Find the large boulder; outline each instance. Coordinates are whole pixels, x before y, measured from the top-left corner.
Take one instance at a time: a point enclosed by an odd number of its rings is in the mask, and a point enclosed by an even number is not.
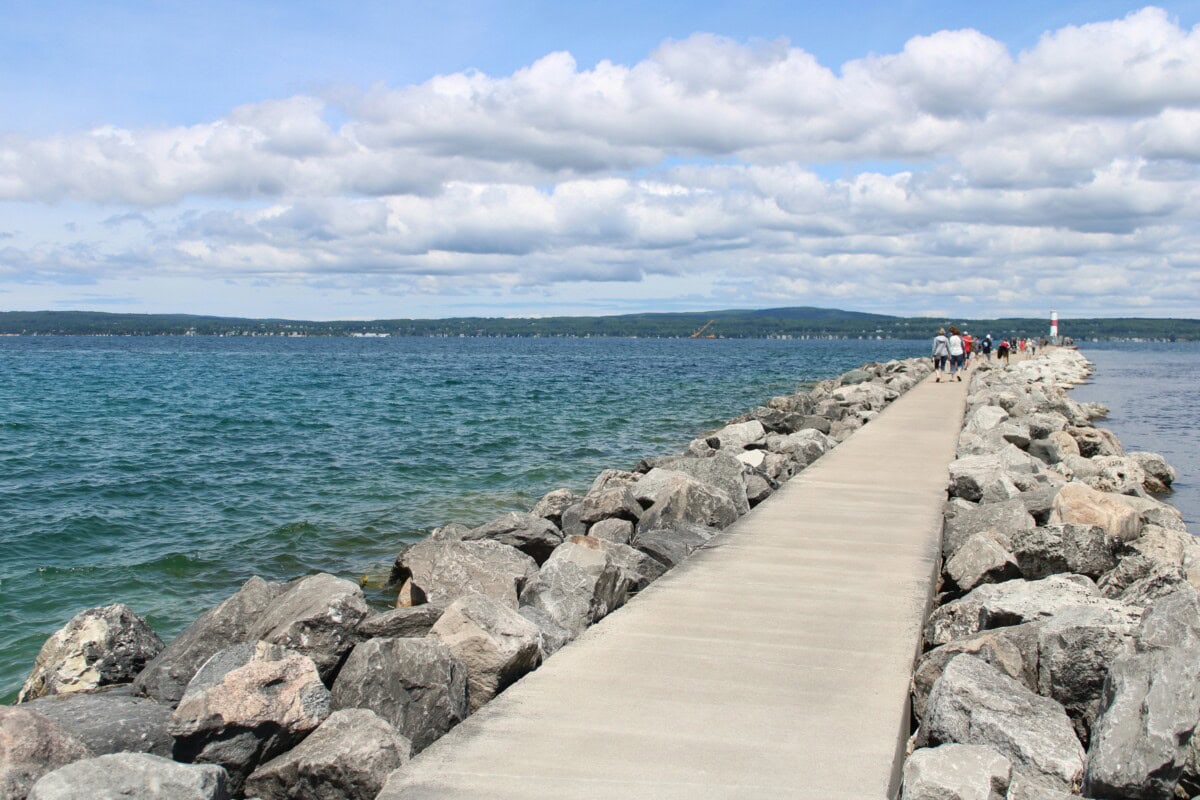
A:
[[[188,683],[202,664],[218,651],[250,638],[250,630],[266,610],[288,587],[283,583],[269,583],[255,576],[247,580],[237,592],[200,616],[181,633],[138,674],[134,681],[134,689],[137,693],[171,705],[178,703]]]
[[[359,641],[375,638],[424,637],[447,608],[447,604],[439,603],[426,603],[418,606],[394,608],[383,612],[371,614],[360,623],[355,631],[356,637]]]
[[[279,645],[311,658],[319,670],[323,679],[330,680],[347,652],[355,645],[355,628],[369,613],[361,588],[356,583],[321,572],[296,581],[271,604],[251,629],[248,638]]]
[[[578,504],[571,506],[564,510],[562,518],[562,529],[565,535],[585,534],[592,525],[602,520],[614,518],[627,520],[636,523],[642,513],[642,508],[637,501],[632,484],[611,486],[606,488],[589,491]]]
[[[392,725],[412,743],[413,753],[419,752],[467,717],[469,713],[466,670],[453,656],[445,644],[432,638],[416,639],[373,639],[356,645],[333,686],[332,696],[334,709],[369,708]]]
[[[535,504],[530,513],[548,520],[557,527],[561,528],[562,522],[562,516],[565,509],[579,502],[581,497],[568,488],[561,488],[550,491]]]
[[[623,604],[628,593],[629,581],[600,542],[589,537],[571,537],[555,551],[521,595],[521,604],[538,608],[575,638],[586,628]]]
[[[1132,452],[1127,454],[1127,457],[1135,461],[1142,469],[1145,476],[1143,486],[1146,491],[1154,493],[1163,493],[1169,491],[1171,486],[1176,479],[1176,473],[1172,466],[1158,453],[1148,452]]]
[[[749,509],[749,502],[746,496],[744,477],[746,466],[734,456],[727,453],[718,452],[709,457],[684,456],[670,459],[659,465],[674,471],[682,472],[703,483],[709,484],[724,492],[733,502],[738,514],[745,514]]]
[[[1121,603],[1100,596],[1095,584],[1087,577],[1075,575],[1058,575],[1037,581],[1013,580],[997,584],[982,584],[961,598],[943,604],[931,614],[926,624],[925,637],[927,643],[935,646],[988,629],[1024,623],[1052,616],[1064,608],[1084,605],[1124,607]]]
[[[667,567],[661,562],[648,554],[629,545],[600,539],[600,546],[608,555],[611,561],[623,574],[623,578],[628,584],[628,593],[633,594],[641,591],[667,571]]]
[[[165,757],[171,756],[174,741],[167,729],[172,709],[151,699],[130,695],[127,689],[51,696],[32,701],[22,706],[42,715],[72,734],[85,744],[94,756],[120,752],[146,752]]]
[[[66,765],[93,755],[84,742],[61,726],[42,715],[22,706],[13,707],[0,705],[0,797],[4,800],[23,800],[34,783],[45,774]]]
[[[652,484],[654,493],[645,495],[654,502],[642,515],[637,526],[640,530],[689,523],[724,529],[738,518],[738,508],[724,491],[681,472],[655,469],[647,475],[645,481]]]
[[[587,535],[597,539],[616,543],[627,544],[631,541],[635,529],[633,523],[627,520],[611,518],[594,523],[589,530]]]
[[[949,491],[951,495],[973,502],[994,503],[1017,497],[1023,489],[1029,488],[1037,482],[1031,479],[1037,472],[1036,461],[1010,444],[999,452],[958,458],[949,465]]]
[[[959,501],[947,504],[943,535],[943,558],[947,560],[953,557],[958,548],[972,536],[979,533],[992,532],[1005,536],[1034,527],[1034,520],[1020,498],[1006,501],[979,505],[969,504],[958,505]]]
[[[1103,428],[1089,427],[1068,427],[1067,432],[1074,437],[1078,445],[1080,454],[1086,458],[1093,458],[1097,456],[1124,456],[1124,451],[1117,437],[1109,430]]]
[[[930,693],[926,721],[928,739],[934,743],[954,743],[990,746],[1008,758],[1016,771],[1025,773],[1054,788],[1069,791],[1080,779],[1084,766],[1084,751],[1062,706],[1052,700],[1039,696],[981,659],[963,653],[950,661]]]
[[[687,559],[695,550],[705,545],[718,532],[714,529],[696,524],[677,523],[637,531],[632,543],[634,547],[650,556],[668,568],[673,567]]]
[[[44,643],[37,657],[31,674],[20,690],[17,701],[22,702],[50,695],[92,691],[105,686],[130,682],[165,646],[148,625],[125,604],[115,604],[81,611]]]
[[[233,796],[233,789],[224,769],[218,766],[181,764],[162,757],[144,753],[117,753],[75,762],[45,775],[33,787],[28,800],[92,800],[112,798],[137,798],[141,800],[226,800]]]
[[[1038,579],[1061,573],[1072,573],[1086,575],[1094,579],[1113,568],[1116,563],[1114,549],[1116,542],[1110,538],[1102,527],[1089,525],[1065,524],[1028,529],[1009,535],[1008,546],[1020,567],[1021,573],[1028,579]]]
[[[1076,439],[1064,431],[1053,431],[1045,438],[1032,440],[1028,447],[1028,453],[1044,461],[1048,464],[1057,464],[1064,461],[1070,456],[1079,456],[1080,452]]]
[[[1142,523],[1138,513],[1115,497],[1098,491],[1080,482],[1070,482],[1061,488],[1054,500],[1050,520],[1051,524],[1099,525],[1113,538],[1125,541],[1137,538],[1141,530]]]
[[[1141,536],[1132,541],[1118,543],[1116,565],[1098,579],[1097,583],[1103,594],[1110,597],[1119,597],[1134,584],[1156,573],[1174,571],[1182,575],[1189,564],[1189,553],[1193,551],[1200,553],[1200,544],[1188,533],[1169,529],[1156,525],[1145,525]]]
[[[543,563],[554,549],[562,542],[563,534],[555,524],[540,516],[530,513],[510,512],[469,531],[462,538],[469,541],[490,540],[511,546],[530,556],[539,564]]]
[[[390,773],[408,762],[412,744],[391,725],[368,709],[343,709],[335,712],[315,731],[295,748],[260,766],[245,782],[245,794],[264,800],[374,800]]]
[[[762,423],[756,419],[745,422],[730,424],[712,434],[719,442],[719,450],[741,450],[753,444],[761,442],[766,435],[766,431]]]
[[[274,661],[279,651],[268,646],[258,651],[261,656],[222,674],[222,668],[207,677],[203,667],[192,682],[171,717],[168,730],[176,739],[173,756],[178,761],[221,765],[229,774],[231,792],[237,793],[246,777],[260,764],[291,748],[317,727],[331,712],[330,696],[312,659],[302,655],[291,654]],[[222,658],[219,652],[212,659]]]
[[[537,573],[538,567],[533,558],[508,545],[493,541],[441,541],[429,539],[406,548],[398,555],[392,573],[392,582],[409,586],[427,602],[448,604],[470,591],[490,596],[513,608],[517,607],[519,594]]]
[[[806,466],[814,462],[830,450],[834,443],[827,435],[816,429],[807,428],[788,435],[771,436],[767,438],[767,447],[771,452],[787,455],[800,466]]]
[[[508,686],[536,667],[540,659],[540,630],[536,624],[526,619],[509,607],[481,594],[469,594],[461,597],[450,606],[430,631],[430,636],[445,644],[453,656],[466,669],[470,711],[477,710]]]
[[[1021,571],[1015,559],[998,540],[998,536],[994,534],[980,533],[969,538],[945,564],[945,573],[961,591],[969,591],[981,583],[996,583],[1021,577]]]
[[[1012,767],[1011,761],[992,747],[951,743],[931,748],[917,749],[904,763],[902,800],[1005,800],[1011,779]]]

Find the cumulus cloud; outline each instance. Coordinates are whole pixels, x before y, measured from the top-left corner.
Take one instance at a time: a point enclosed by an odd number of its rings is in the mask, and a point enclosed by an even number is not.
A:
[[[412,292],[454,292],[467,285],[510,292],[580,282],[631,282],[699,276],[748,304],[760,300],[893,302],[908,309],[945,308],[944,294],[1000,310],[1050,294],[1123,308],[1148,302],[1186,308],[1200,295],[1196,263],[1200,175],[1200,32],[1181,28],[1159,9],[1148,8],[1118,20],[1051,31],[1024,53],[971,29],[916,36],[898,53],[867,56],[833,68],[785,41],[740,42],[707,33],[664,43],[639,63],[581,66],[566,52],[551,53],[508,76],[466,72],[434,77],[424,83],[275,99],[236,108],[223,118],[189,126],[131,130],[114,126],[41,138],[0,135],[0,199],[13,204],[80,202],[102,208],[98,235],[61,243],[11,235],[0,253],[0,273],[12,280],[79,281],[109,275],[155,274],[370,285],[392,281]],[[1144,285],[1147,275],[1170,276],[1172,289]]]

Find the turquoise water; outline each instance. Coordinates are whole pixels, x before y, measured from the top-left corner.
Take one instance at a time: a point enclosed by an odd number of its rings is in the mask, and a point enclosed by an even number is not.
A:
[[[584,488],[597,471],[680,449],[697,433],[802,383],[833,375],[867,361],[927,354],[928,343],[887,341],[121,338],[0,338],[0,634],[0,699],[11,700],[46,637],[82,608],[122,601],[144,616],[165,640],[253,574],[279,580],[321,570],[349,577],[385,571],[399,546],[450,520],[476,524],[503,511],[529,508],[545,491],[561,486]]]

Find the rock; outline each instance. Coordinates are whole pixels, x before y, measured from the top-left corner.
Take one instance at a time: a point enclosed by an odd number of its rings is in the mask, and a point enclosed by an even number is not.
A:
[[[720,441],[720,450],[742,450],[753,444],[760,442],[766,436],[766,431],[762,423],[756,419],[750,421],[728,425],[712,434]]]
[[[855,369],[849,371],[842,375],[840,381],[842,385],[850,385],[862,383],[869,381],[875,376],[872,373],[862,369]]]
[[[361,708],[370,709],[392,725],[411,742],[414,753],[418,753],[469,715],[466,669],[453,657],[446,644],[432,638],[416,639],[373,639],[357,645],[351,653],[332,688],[333,709]]]
[[[297,654],[279,645],[258,641],[256,642],[244,642],[224,649],[215,654],[201,667],[185,689],[185,694],[192,694],[219,685],[229,673],[254,661],[279,661],[289,656]]]
[[[899,396],[898,392],[873,383],[861,383],[851,386],[843,386],[833,390],[830,397],[844,407],[855,406],[867,409],[880,410]]]
[[[627,520],[611,518],[597,522],[589,529],[588,535],[595,538],[610,542],[627,544],[631,541],[634,530],[634,524]]]
[[[604,540],[600,540],[601,547],[608,555],[612,563],[622,572],[623,580],[627,582],[629,594],[633,594],[641,591],[667,571],[667,567],[663,563],[644,552],[628,545]]]
[[[1120,595],[1118,599],[1124,603],[1141,608],[1149,606],[1161,598],[1174,593],[1188,584],[1187,576],[1182,569],[1156,566],[1146,575],[1128,586]]]
[[[324,679],[331,680],[346,653],[355,645],[355,628],[369,613],[361,589],[356,583],[321,572],[296,581],[270,605],[250,631],[248,638],[280,645],[312,659]]]
[[[929,693],[949,661],[959,654],[967,653],[978,657],[1033,691],[1038,688],[1038,631],[1041,623],[1035,622],[987,630],[973,636],[953,640],[921,655],[914,670],[912,685],[912,697],[913,711],[919,721],[925,719]]]
[[[1057,464],[1063,461],[1069,456],[1080,456],[1078,445],[1074,437],[1064,431],[1052,431],[1046,438],[1033,440],[1029,443],[1028,450],[1030,454],[1050,464]]]
[[[991,405],[978,407],[967,413],[964,424],[964,430],[978,434],[985,434],[995,430],[1003,423],[1009,419],[1009,414],[1002,407]]]
[[[945,565],[945,572],[960,590],[965,592],[982,583],[996,583],[1021,577],[1021,572],[1015,559],[994,537],[984,533],[973,535]]]
[[[89,758],[93,755],[83,741],[46,717],[23,706],[0,706],[0,798],[7,800],[22,800],[36,781],[47,773],[79,760]]]
[[[1076,439],[1079,449],[1080,455],[1086,458],[1093,458],[1097,456],[1124,456],[1124,451],[1117,437],[1108,429],[1089,427],[1068,427],[1067,432]]]
[[[1167,529],[1157,525],[1148,524],[1136,540],[1118,543],[1116,554],[1118,560],[1115,567],[1098,578],[1097,584],[1105,596],[1118,597],[1134,584],[1154,574],[1170,571],[1183,575],[1188,550],[1195,545],[1195,539],[1185,532]]]
[[[904,763],[902,800],[1005,800],[1011,777],[1012,767],[1010,760],[991,747],[950,743],[937,747],[915,750]]]
[[[1081,483],[1071,482],[1061,488],[1054,500],[1050,520],[1051,524],[1100,525],[1110,537],[1124,541],[1135,539],[1140,533],[1142,524],[1138,513],[1115,497],[1097,491]]]
[[[1142,526],[1155,525],[1168,529],[1186,533],[1187,529],[1180,511],[1175,507],[1153,498],[1116,494],[1110,496],[1114,501],[1135,511]]]
[[[788,456],[767,451],[763,458],[763,462],[759,468],[760,472],[766,476],[769,480],[781,482],[790,478],[797,470],[798,465]],[[749,488],[747,484],[747,495],[749,500]]]
[[[751,417],[760,422],[765,431],[777,433],[790,433],[804,427],[805,415],[797,411],[790,411],[766,407],[757,407],[750,412]]]
[[[1012,762],[1013,768],[1068,792],[1079,780],[1084,768],[1084,753],[1066,713],[1058,703],[1035,694],[1019,683],[980,659],[966,654],[952,658],[930,693],[926,724],[930,742],[984,745],[995,748]]]
[[[260,766],[246,781],[245,794],[264,800],[374,800],[390,773],[408,762],[412,744],[391,725],[368,709],[337,710],[315,731],[297,747]]]
[[[554,549],[562,542],[563,534],[553,523],[537,515],[524,513],[510,512],[469,531],[462,539],[467,541],[490,540],[511,546],[530,556],[539,564],[543,563]]]
[[[737,458],[726,453],[717,453],[710,457],[693,457],[687,456],[671,459],[662,466],[678,472],[682,472],[703,483],[709,484],[724,492],[733,502],[739,516],[749,511],[749,503],[746,496],[744,479],[745,467]]]
[[[102,755],[120,752],[146,752],[165,757],[171,757],[173,740],[167,729],[172,708],[148,698],[132,696],[125,690],[52,696],[28,702],[22,706],[42,715],[76,737],[85,744],[92,755]]]
[[[597,493],[609,489],[631,487],[635,486],[642,476],[638,472],[616,469],[604,469],[597,476],[589,488],[588,493]]]
[[[833,444],[828,436],[815,429],[808,428],[789,435],[779,435],[768,437],[767,442],[768,449],[773,452],[789,456],[799,465],[806,466],[814,462],[831,449]]]
[[[703,546],[716,534],[715,530],[701,525],[691,524],[677,524],[637,531],[632,545],[669,568],[674,567],[685,560],[697,549]]]
[[[745,481],[747,497],[751,507],[755,507],[773,493],[773,489],[770,483],[763,476],[756,474],[746,475]]]
[[[1066,524],[1028,529],[1009,536],[1009,546],[1026,579],[1038,579],[1061,573],[1074,573],[1096,578],[1115,567],[1114,543],[1101,526]]]
[[[1143,485],[1147,476],[1135,460],[1118,456],[1098,456],[1090,460],[1096,469],[1094,474],[1081,480],[1098,491],[1124,495],[1139,495],[1145,492]]]
[[[1006,800],[1073,800],[1079,796],[1077,794],[1048,787],[1043,783],[1019,773],[1014,773],[1011,779]]]
[[[189,682],[201,665],[220,650],[250,638],[250,630],[266,610],[288,587],[282,583],[269,583],[255,576],[247,580],[237,592],[200,616],[177,637],[138,674],[133,684],[135,692],[170,705],[177,704]]]
[[[24,702],[49,695],[91,691],[110,685],[131,682],[147,663],[163,650],[164,644],[148,625],[127,606],[120,603],[81,611],[42,645],[31,674],[18,693],[17,702]]]
[[[204,667],[198,672],[169,720],[168,730],[176,739],[173,756],[178,762],[218,764],[229,773],[231,793],[238,793],[245,778],[261,763],[291,748],[313,730],[331,713],[331,698],[312,659],[302,655],[291,654],[277,660],[255,659],[222,674],[223,667],[214,669],[206,676]],[[274,659],[277,653],[268,648],[257,648],[262,659]],[[226,650],[212,657],[218,660]]]
[[[950,494],[973,502],[996,503],[1016,497],[1022,489],[1013,479],[1018,473],[1032,474],[1033,468],[1020,460],[1030,458],[1010,444],[1007,449],[996,453],[958,458],[949,465],[950,480],[949,487]]]
[[[119,753],[78,761],[47,774],[36,783],[29,795],[29,800],[106,800],[110,798],[137,798],[141,800],[228,800],[233,794],[226,772],[220,766],[179,764],[168,759],[146,753]]]
[[[572,639],[576,638],[590,625],[598,621],[625,602],[629,586],[628,578],[612,561],[602,542],[585,537],[572,537],[558,548],[521,595],[521,604],[537,607],[571,634]]]
[[[802,423],[799,427],[802,429],[812,429],[827,435],[831,433],[831,420],[825,416],[811,415],[806,415],[803,419]]]
[[[1143,485],[1146,491],[1154,493],[1163,493],[1169,491],[1171,486],[1176,479],[1176,472],[1164,458],[1159,454],[1151,452],[1133,452],[1128,454],[1129,458],[1135,461],[1142,469],[1145,476]]]
[[[560,488],[546,493],[531,510],[532,514],[546,519],[555,525],[561,528],[563,511],[568,507],[579,502],[582,498],[568,488]]]
[[[448,604],[468,592],[475,592],[493,597],[515,609],[518,603],[519,594],[537,573],[537,564],[532,558],[510,546],[492,541],[473,541],[469,542],[424,540],[400,552],[393,567],[392,582],[399,583],[411,580],[413,585],[427,601]]]
[[[468,594],[458,599],[450,606],[430,632],[430,636],[444,643],[467,672],[469,708],[473,713],[499,693],[538,665],[541,654],[539,645],[540,633],[538,626],[508,607],[484,595]]]
[[[681,524],[697,524],[715,528],[725,528],[738,518],[738,508],[725,492],[710,484],[699,481],[684,473],[667,470],[652,470],[646,477],[644,482],[654,484],[653,503],[643,514],[637,525],[638,529],[650,529]],[[744,482],[742,488],[743,496],[745,492]]]
[[[539,647],[543,661],[572,641],[571,633],[539,608],[531,606],[522,606],[517,610],[520,615],[537,626],[539,633]]]
[[[768,451],[761,449],[749,450],[737,453],[736,458],[742,463],[751,469],[757,469],[761,467],[765,461]]]
[[[428,603],[417,606],[397,608],[380,613],[371,614],[360,623],[355,631],[356,639],[360,641],[375,638],[421,637],[426,635],[445,610],[446,605],[439,603]]]
[[[1064,608],[1083,605],[1120,607],[1124,604],[1101,597],[1094,583],[1084,576],[1058,575],[1036,581],[1013,580],[998,584],[982,584],[964,596],[940,606],[930,616],[925,629],[925,642],[935,646],[988,629],[1024,623],[1051,616]]]
[[[943,558],[948,561],[971,536],[987,531],[994,532],[1006,537],[1016,532],[1034,527],[1034,521],[1019,498],[1002,502],[979,505],[970,505],[964,508],[951,506],[947,507],[943,536]]]
[[[1046,484],[1020,492],[1019,498],[1037,525],[1044,525],[1048,523],[1053,507],[1053,502],[1061,486],[1056,484]]]

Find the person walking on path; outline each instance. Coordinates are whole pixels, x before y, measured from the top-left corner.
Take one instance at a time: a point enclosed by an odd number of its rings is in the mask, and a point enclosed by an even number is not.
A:
[[[990,333],[983,338],[981,345],[981,349],[985,357],[990,361],[993,347],[993,341]]]
[[[941,375],[946,369],[950,356],[949,341],[944,328],[939,330],[933,341],[933,346],[932,355],[936,377],[935,382],[941,382]]]
[[[1009,364],[1010,346],[1009,340],[1005,339],[1000,342],[997,351],[997,361],[1003,359],[1006,366]]]
[[[956,326],[951,326],[948,345],[949,349],[950,373],[958,381],[962,380],[961,375],[959,371],[964,369],[965,359],[965,350],[964,343],[959,331]]]

